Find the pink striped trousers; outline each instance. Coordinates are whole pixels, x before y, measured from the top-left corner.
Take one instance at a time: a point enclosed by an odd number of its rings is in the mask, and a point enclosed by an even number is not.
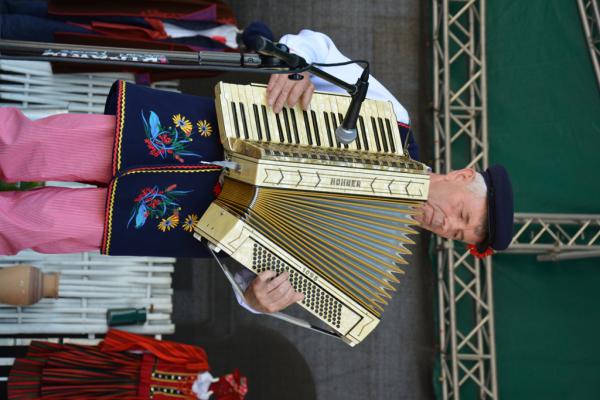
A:
[[[106,115],[66,114],[57,115],[33,121],[28,119],[17,108],[0,108],[0,180],[6,182],[58,181],[94,183],[105,187],[111,178],[112,149],[114,141],[115,117]],[[0,192],[0,255],[11,255],[28,248],[45,253],[65,253],[99,250],[102,240],[106,195],[106,188],[91,188],[77,189],[50,187],[45,187],[28,191]]]

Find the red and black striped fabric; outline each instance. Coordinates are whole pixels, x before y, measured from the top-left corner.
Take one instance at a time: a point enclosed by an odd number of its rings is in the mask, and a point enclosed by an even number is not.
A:
[[[119,330],[114,329],[109,331],[101,346],[101,350],[105,352],[119,352],[135,350],[143,350],[152,354],[160,360],[175,364],[182,366],[189,372],[199,373],[209,370],[208,358],[205,351],[200,347],[163,340],[159,341],[149,337],[142,336]]]
[[[199,347],[167,341],[162,341],[118,330],[110,330],[105,339],[99,346],[89,346],[40,342],[32,342],[26,356],[17,359],[10,372],[8,384],[8,400],[28,400],[37,399],[44,400],[77,399],[85,400],[98,399],[104,400],[121,399],[195,399],[196,395],[192,392],[191,387],[198,374],[207,371],[209,367],[205,351]]]
[[[106,352],[100,351],[97,346],[87,346],[41,342],[32,342],[26,357],[17,359],[11,370],[8,383],[8,400],[42,399],[46,400],[65,399],[137,399],[140,366],[142,358],[141,354]]]

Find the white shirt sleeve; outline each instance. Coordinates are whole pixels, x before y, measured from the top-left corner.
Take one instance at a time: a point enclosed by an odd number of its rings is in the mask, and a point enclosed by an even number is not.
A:
[[[244,268],[234,274],[233,277],[236,283],[241,289],[244,293],[252,280],[256,278],[256,274],[249,270]],[[234,293],[238,302],[242,307],[255,314],[261,314],[261,312],[257,311],[247,304],[243,296],[234,289]]]
[[[305,59],[308,63],[338,63],[350,60],[340,52],[330,38],[325,34],[305,29],[295,35],[289,34],[282,37],[279,42],[288,46],[291,52],[299,55]],[[410,124],[409,116],[407,111],[389,91],[379,82],[374,77],[370,76],[367,98],[378,100],[391,101],[398,121],[406,124]],[[356,64],[349,64],[349,65],[334,67],[317,67],[324,71],[350,84],[354,84],[360,76],[362,72],[362,67]],[[343,89],[313,75],[311,79],[317,91],[338,92],[346,93]]]

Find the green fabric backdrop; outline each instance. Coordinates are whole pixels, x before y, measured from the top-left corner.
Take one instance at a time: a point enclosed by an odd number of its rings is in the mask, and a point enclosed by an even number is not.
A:
[[[593,70],[575,0],[487,0],[487,41],[490,161],[504,163],[512,174],[515,196],[515,210],[520,212],[579,213],[600,213],[600,93]],[[500,399],[600,399],[600,259],[539,263],[531,256],[501,254],[494,257],[494,290],[498,378]]]

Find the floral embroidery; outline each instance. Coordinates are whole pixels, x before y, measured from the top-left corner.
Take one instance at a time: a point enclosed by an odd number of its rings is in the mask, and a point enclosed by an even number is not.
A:
[[[195,214],[189,214],[185,219],[182,225],[182,228],[187,232],[193,232],[195,226],[199,219],[199,217]]]
[[[177,212],[167,218],[163,218],[158,225],[158,229],[164,232],[168,231],[177,227],[179,223],[179,216],[178,212]]]
[[[172,119],[175,126],[181,129],[185,134],[188,138],[191,135],[193,128],[193,127],[192,123],[183,116],[179,115],[181,114],[175,114],[177,115],[173,115]]]
[[[160,157],[164,159],[171,156],[176,160],[182,163],[184,162],[183,156],[198,157],[203,157],[200,155],[185,149],[193,140],[190,136],[192,132],[193,126],[191,122],[179,114],[173,116],[173,121],[175,125],[167,127],[162,125],[158,116],[154,111],[151,111],[147,120],[143,113],[145,112],[141,111],[142,118],[146,135],[145,142],[149,150],[150,155],[154,157]]]
[[[212,127],[210,123],[205,120],[201,120],[197,122],[197,125],[200,136],[207,137],[211,136],[212,132]]]
[[[134,200],[135,204],[133,208],[127,224],[127,228],[134,220],[136,229],[143,227],[148,219],[160,219],[158,225],[158,229],[165,232],[178,226],[179,222],[179,212],[181,208],[179,203],[177,202],[177,198],[193,191],[174,190],[178,186],[174,184],[161,191],[157,186],[144,188]]]

